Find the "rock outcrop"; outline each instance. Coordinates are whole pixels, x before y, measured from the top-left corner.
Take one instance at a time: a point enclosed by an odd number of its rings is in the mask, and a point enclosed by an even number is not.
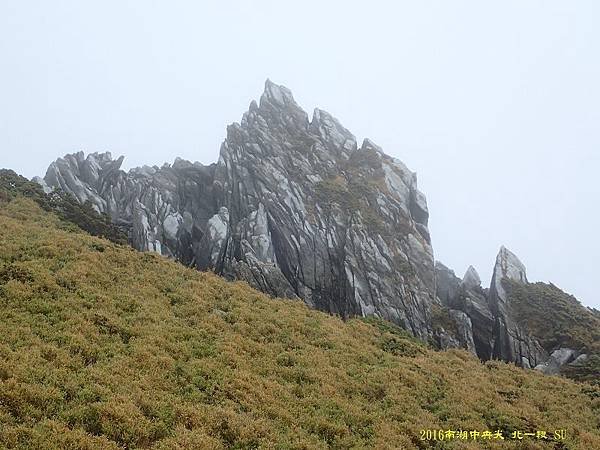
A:
[[[300,298],[313,307],[346,317],[358,315],[375,315],[399,324],[424,340],[431,336],[430,307],[435,301],[434,261],[428,228],[428,210],[424,195],[418,190],[416,176],[401,162],[384,154],[378,146],[367,139],[358,147],[355,137],[327,112],[316,109],[311,120],[297,104],[288,89],[268,81],[259,103],[253,102],[239,124],[230,125],[217,163],[207,166],[182,160],[160,167],[143,167],[126,172],[120,169],[123,158],[113,159],[109,153],[68,155],[53,162],[42,182],[46,189],[62,189],[73,194],[80,202],[90,201],[98,211],[108,213],[116,224],[129,227],[131,242],[139,250],[158,252],[202,270],[212,270],[228,278],[241,279],[272,295]]]
[[[468,317],[471,322],[473,344],[474,352],[483,360],[488,360],[492,358],[494,344],[495,340],[493,334],[495,319],[490,307],[488,299],[488,291],[482,288],[480,278],[476,270],[470,265],[462,280],[456,276],[452,271],[437,261],[436,265],[437,295],[443,305],[451,311],[461,311]]]
[[[521,366],[531,368],[547,360],[548,354],[534,337],[518,325],[507,293],[503,284],[507,279],[522,283],[527,283],[525,267],[514,254],[502,246],[497,257],[489,290],[483,290],[478,272],[473,267],[469,267],[462,280],[455,276],[453,272],[440,263],[436,263],[437,285],[437,295],[443,305],[450,309],[464,312],[471,319],[473,339],[476,353],[482,360],[499,359],[515,363]]]
[[[374,315],[400,325],[417,337],[435,343],[439,348],[462,347],[485,360],[500,359],[554,374],[565,365],[592,367],[597,350],[543,342],[519,317],[506,283],[528,286],[525,267],[514,254],[502,246],[497,258],[490,288],[483,289],[478,272],[470,266],[462,279],[440,263],[435,264],[428,226],[429,213],[425,196],[418,190],[416,175],[366,138],[359,147],[355,137],[327,112],[316,109],[310,119],[295,101],[290,91],[267,80],[260,102],[252,102],[240,122],[229,126],[216,163],[207,166],[178,159],[172,164],[122,171],[123,156],[115,160],[110,153],[71,154],[52,162],[44,178],[36,180],[48,193],[56,188],[71,194],[81,203],[89,202],[96,211],[108,214],[115,225],[129,231],[129,240],[138,250],[158,252],[197,269],[213,271],[229,279],[244,280],[260,290],[274,296],[300,298],[310,306],[345,317]]]
[[[560,348],[555,350],[546,361],[536,366],[535,369],[547,374],[555,375],[559,373],[562,367],[570,363],[572,363],[576,365],[585,361],[588,355],[580,355],[578,351],[570,348]],[[578,362],[577,360],[579,356],[583,356]]]
[[[589,358],[588,353],[597,354],[599,346],[597,331],[589,330],[589,326],[600,330],[598,318],[581,305],[572,297],[552,285],[528,282],[525,267],[514,253],[502,246],[497,257],[489,289],[482,289],[479,275],[473,267],[469,267],[462,280],[440,262],[436,263],[437,296],[449,316],[454,317],[457,323],[470,323],[475,353],[483,360],[497,359],[512,362],[522,367],[533,368],[547,374],[559,374],[566,368],[574,379],[594,371],[594,363],[586,364]],[[468,348],[469,337],[464,333],[464,327],[445,327],[455,332],[438,340],[441,348],[447,345]]]
[[[528,334],[528,332],[518,325],[510,305],[509,298],[503,285],[503,280],[510,280],[522,283],[527,283],[525,266],[521,262],[514,254],[504,247],[502,247],[497,257],[493,273],[489,295],[490,305],[495,318],[493,335],[494,337],[493,358],[514,362],[528,368],[532,368],[548,358],[548,355],[536,339]]]

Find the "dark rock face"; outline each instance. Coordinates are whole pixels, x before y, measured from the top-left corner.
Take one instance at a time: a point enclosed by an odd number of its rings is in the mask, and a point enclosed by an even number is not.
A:
[[[217,209],[212,191],[215,165],[207,167],[177,159],[172,166],[138,168],[126,173],[120,169],[124,157],[113,160],[110,153],[84,155],[80,152],[59,159],[50,165],[42,184],[46,189],[59,188],[74,195],[80,202],[90,201],[99,212],[107,213],[115,223],[129,228],[132,245],[141,251],[154,251],[175,258],[188,265],[195,265],[200,255],[205,255],[202,246],[208,219],[214,215]]]
[[[230,125],[217,163],[207,166],[180,160],[171,165],[133,169],[127,173],[120,169],[123,158],[113,160],[109,153],[87,155],[79,153],[59,159],[50,166],[42,183],[46,189],[59,188],[71,193],[81,201],[90,200],[98,211],[109,213],[114,222],[129,227],[131,241],[136,249],[155,251],[202,270],[209,269],[229,278],[245,280],[262,291],[278,296],[299,297],[311,306],[343,316],[376,315],[401,325],[420,338],[427,339],[431,336],[430,307],[435,301],[434,260],[427,223],[428,211],[425,197],[417,188],[416,176],[399,161],[384,154],[379,147],[366,139],[359,148],[354,136],[329,114],[316,109],[311,120],[295,102],[289,90],[268,81],[259,103],[253,102],[239,124]]]
[[[474,353],[484,360],[491,360],[494,341],[493,332],[494,318],[488,302],[488,292],[481,287],[481,283],[478,273],[471,265],[462,280],[456,276],[453,271],[437,261],[436,266],[437,294],[442,304],[451,310],[463,312],[471,322],[472,336]],[[468,348],[468,343],[463,341],[462,347]]]

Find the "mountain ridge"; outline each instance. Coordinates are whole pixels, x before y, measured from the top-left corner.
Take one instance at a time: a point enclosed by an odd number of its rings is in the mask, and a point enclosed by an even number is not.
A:
[[[427,306],[433,299],[433,258],[427,226],[428,211],[424,197],[416,188],[416,177],[400,162],[388,157],[367,138],[359,149],[353,135],[329,114],[317,108],[312,119],[296,104],[289,89],[267,82],[259,103],[253,102],[240,121],[229,126],[217,163],[209,166],[191,165],[181,160],[153,171],[135,169],[127,173],[117,170],[123,159],[113,161],[108,154],[95,154],[84,159],[83,153],[68,155],[52,164],[44,179],[48,186],[69,191],[81,201],[89,200],[118,223],[131,224],[133,246],[141,250],[154,250],[201,269],[211,269],[231,279],[240,278],[273,295],[301,297],[312,306],[345,316],[374,311],[391,320],[399,321],[414,334],[426,339],[432,332],[427,326]],[[395,282],[390,281],[401,274],[390,271],[394,258],[404,260],[408,274]],[[401,235],[403,240],[383,238],[373,241],[367,232],[374,228],[386,236]],[[366,259],[369,268],[376,265],[374,273],[386,280],[368,279],[370,275],[361,266]],[[409,230],[409,237],[398,230],[399,226]],[[389,220],[381,220],[384,207]],[[392,190],[391,194],[381,195],[382,190]]]
[[[0,194],[0,300],[3,312],[0,329],[0,447],[42,450],[60,448],[95,449],[142,448],[165,449],[280,448],[428,448],[441,443],[423,438],[423,429],[501,433],[503,441],[446,439],[446,448],[555,448],[559,446],[584,450],[600,446],[598,386],[545,375],[498,361],[481,362],[464,350],[433,351],[398,327],[374,317],[346,320],[314,310],[297,300],[271,298],[241,282],[229,282],[209,272],[199,272],[152,252],[140,253],[127,246],[89,235],[20,193],[7,199]],[[546,439],[511,439],[511,433],[547,431]],[[565,438],[556,442],[553,430],[564,430]]]
[[[524,265],[507,248],[500,248],[489,289],[482,289],[478,273],[470,267],[462,281],[435,259],[428,224],[429,212],[425,196],[418,190],[416,175],[398,160],[389,156],[368,138],[358,147],[355,137],[326,111],[315,108],[311,121],[295,101],[290,90],[268,80],[258,103],[253,100],[239,123],[230,124],[217,161],[209,166],[178,159],[171,164],[120,171],[123,157],[113,160],[110,153],[70,154],[52,163],[43,179],[36,179],[48,191],[61,188],[83,202],[88,201],[100,212],[108,214],[117,225],[128,227],[131,244],[140,251],[155,251],[201,270],[210,270],[231,280],[240,279],[275,297],[301,298],[309,306],[345,317],[374,315],[398,324],[422,340],[434,342],[439,348],[466,348],[483,360],[500,359],[522,366],[555,373],[581,356],[580,363],[589,356],[582,348],[544,348],[527,327],[523,328],[516,319],[511,300],[503,285],[506,278],[529,286]],[[584,307],[573,311],[587,318]]]

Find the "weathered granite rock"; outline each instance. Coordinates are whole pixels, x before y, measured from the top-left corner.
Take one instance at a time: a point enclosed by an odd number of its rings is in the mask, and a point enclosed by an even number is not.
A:
[[[513,253],[502,246],[497,257],[489,290],[481,287],[480,277],[473,267],[469,267],[462,280],[440,262],[436,263],[436,291],[438,300],[450,316],[463,327],[447,327],[439,332],[439,327],[434,329],[438,345],[443,348],[454,346],[468,349],[468,325],[470,320],[471,332],[475,353],[483,360],[498,359],[514,363],[525,368],[534,368],[546,374],[565,374],[576,379],[588,379],[594,376],[592,367],[585,367],[589,351],[596,352],[597,344],[594,333],[583,333],[574,321],[580,315],[581,323],[594,328],[597,324],[596,319],[572,297],[551,285],[541,288],[542,283],[528,284],[525,267]],[[559,323],[553,323],[552,307],[563,312],[568,305],[569,311],[569,321],[575,328],[573,336]],[[524,310],[530,310],[535,305],[534,310],[545,304],[545,310],[539,313],[548,320],[548,330],[540,329],[539,318],[522,316]],[[462,318],[457,312],[464,314]]]
[[[212,248],[202,239],[208,231],[208,219],[219,212],[213,194],[214,165],[209,166],[178,160],[171,166],[137,168],[127,173],[119,169],[124,157],[113,160],[110,153],[94,153],[87,156],[80,152],[59,159],[50,165],[44,180],[49,187],[61,189],[72,194],[81,202],[90,201],[96,210],[109,214],[113,222],[130,228],[130,239],[134,247],[143,251],[154,251],[175,258],[188,265],[198,265],[196,261],[203,258],[208,261]]]
[[[490,307],[495,318],[493,334],[494,338],[494,345],[492,353],[492,358],[513,362],[524,367],[534,367],[547,359],[548,355],[536,339],[518,325],[502,282],[504,280],[512,280],[522,283],[527,283],[525,266],[521,262],[514,254],[504,247],[502,247],[497,257],[492,278],[489,296]]]
[[[462,332],[463,338],[458,338],[461,343],[461,347],[469,349],[483,360],[487,360],[491,358],[494,339],[492,334],[494,322],[494,318],[490,310],[486,291],[482,289],[479,275],[471,265],[462,280],[455,275],[453,271],[449,269],[440,262],[436,262],[436,278],[437,296],[441,303],[451,311],[460,311],[468,318],[471,326],[470,338]],[[466,326],[466,322],[463,318],[462,327]]]
[[[540,371],[546,374],[554,375],[559,373],[562,366],[574,362],[579,355],[579,352],[576,350],[568,348],[560,348],[552,352],[552,353],[547,360],[542,363],[535,366],[535,369]]]
[[[476,353],[481,360],[500,359],[528,368],[535,367],[547,361],[548,353],[529,332],[518,325],[509,297],[503,285],[503,280],[512,280],[521,283],[527,283],[525,267],[514,254],[502,246],[497,257],[489,290],[482,289],[479,274],[471,265],[461,281],[453,272],[440,263],[436,263],[437,295],[441,302],[449,308],[463,312],[471,319],[473,340]]]
[[[505,304],[507,301],[507,296],[504,288],[502,285],[502,280],[507,279],[517,281],[523,283],[527,283],[526,268],[516,255],[515,255],[502,245],[497,256],[496,262],[493,273],[490,289],[490,294],[499,302]]]
[[[473,326],[473,339],[477,355],[484,360],[489,360],[492,356],[492,349],[495,341],[495,337],[493,333],[494,317],[490,308],[488,291],[482,288],[480,278],[474,267],[470,266],[460,284],[460,294],[456,308],[465,312],[472,322]]]
[[[469,266],[460,284],[466,289],[472,289],[481,287],[481,280],[479,274],[473,266]]]
[[[473,354],[477,354],[476,351],[473,334],[473,326],[472,322],[470,318],[465,312],[458,310],[450,309],[449,312],[450,315],[454,320],[457,325],[457,336],[462,348],[464,348]]]
[[[582,365],[589,359],[589,355],[585,354],[581,354],[578,356],[571,362],[569,364],[573,366],[578,366]]]
[[[424,195],[417,188],[416,176],[401,162],[384,154],[372,141],[365,140],[359,148],[354,136],[327,112],[316,109],[311,120],[296,103],[288,89],[268,81],[259,103],[252,102],[240,123],[229,125],[217,164],[206,166],[177,159],[171,166],[137,168],[126,173],[120,169],[123,158],[113,160],[110,153],[85,155],[81,152],[56,160],[48,170],[43,182],[50,188],[59,188],[71,193],[82,202],[90,201],[97,210],[108,213],[115,222],[129,227],[131,242],[137,249],[155,251],[202,270],[209,269],[229,278],[242,279],[269,294],[301,298],[309,305],[344,317],[373,314],[400,324],[420,338],[427,339],[431,334],[429,311],[435,298],[433,253],[427,224],[429,215]]]
[[[553,373],[556,365],[573,364],[574,355],[564,363],[560,347],[543,349],[529,330],[521,329],[502,280],[527,283],[525,268],[515,255],[503,247],[497,258],[490,289],[484,289],[475,268],[469,267],[462,280],[439,262],[435,266],[428,225],[429,213],[424,195],[418,190],[416,176],[401,162],[388,156],[368,138],[359,147],[354,136],[329,114],[316,108],[311,118],[297,105],[289,89],[267,81],[259,103],[253,101],[240,122],[229,126],[216,163],[207,166],[178,159],[171,165],[135,168],[127,172],[121,170],[123,157],[114,160],[110,153],[70,154],[51,163],[44,179],[35,179],[47,192],[58,188],[70,193],[81,202],[90,202],[97,211],[109,214],[114,223],[129,230],[130,243],[139,250],[154,251],[201,270],[211,270],[229,279],[240,279],[273,296],[300,298],[310,306],[343,316],[375,315],[399,324],[421,339],[436,342],[440,348],[463,348],[477,354],[482,360],[501,359],[526,367],[537,367]]]
[[[453,307],[456,303],[458,299],[461,282],[461,279],[457,277],[454,271],[450,269],[440,262],[436,260],[435,264],[436,284],[436,294],[442,305],[449,307]]]

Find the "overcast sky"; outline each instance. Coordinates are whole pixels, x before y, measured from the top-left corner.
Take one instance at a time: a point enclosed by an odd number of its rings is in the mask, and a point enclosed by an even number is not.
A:
[[[530,280],[550,281],[578,297],[585,304],[599,308],[600,200],[600,3],[596,1],[346,1],[201,1],[0,1],[0,167],[9,167],[28,177],[44,174],[49,163],[65,153],[103,151],[126,155],[126,167],[162,163],[178,156],[207,163],[215,162],[228,123],[238,121],[252,99],[259,99],[266,78],[289,87],[309,115],[316,106],[331,112],[361,140],[367,136],[416,172],[430,207],[430,225],[436,258],[462,275],[470,263],[474,265],[488,284],[498,247],[503,244],[516,253],[527,266]]]

